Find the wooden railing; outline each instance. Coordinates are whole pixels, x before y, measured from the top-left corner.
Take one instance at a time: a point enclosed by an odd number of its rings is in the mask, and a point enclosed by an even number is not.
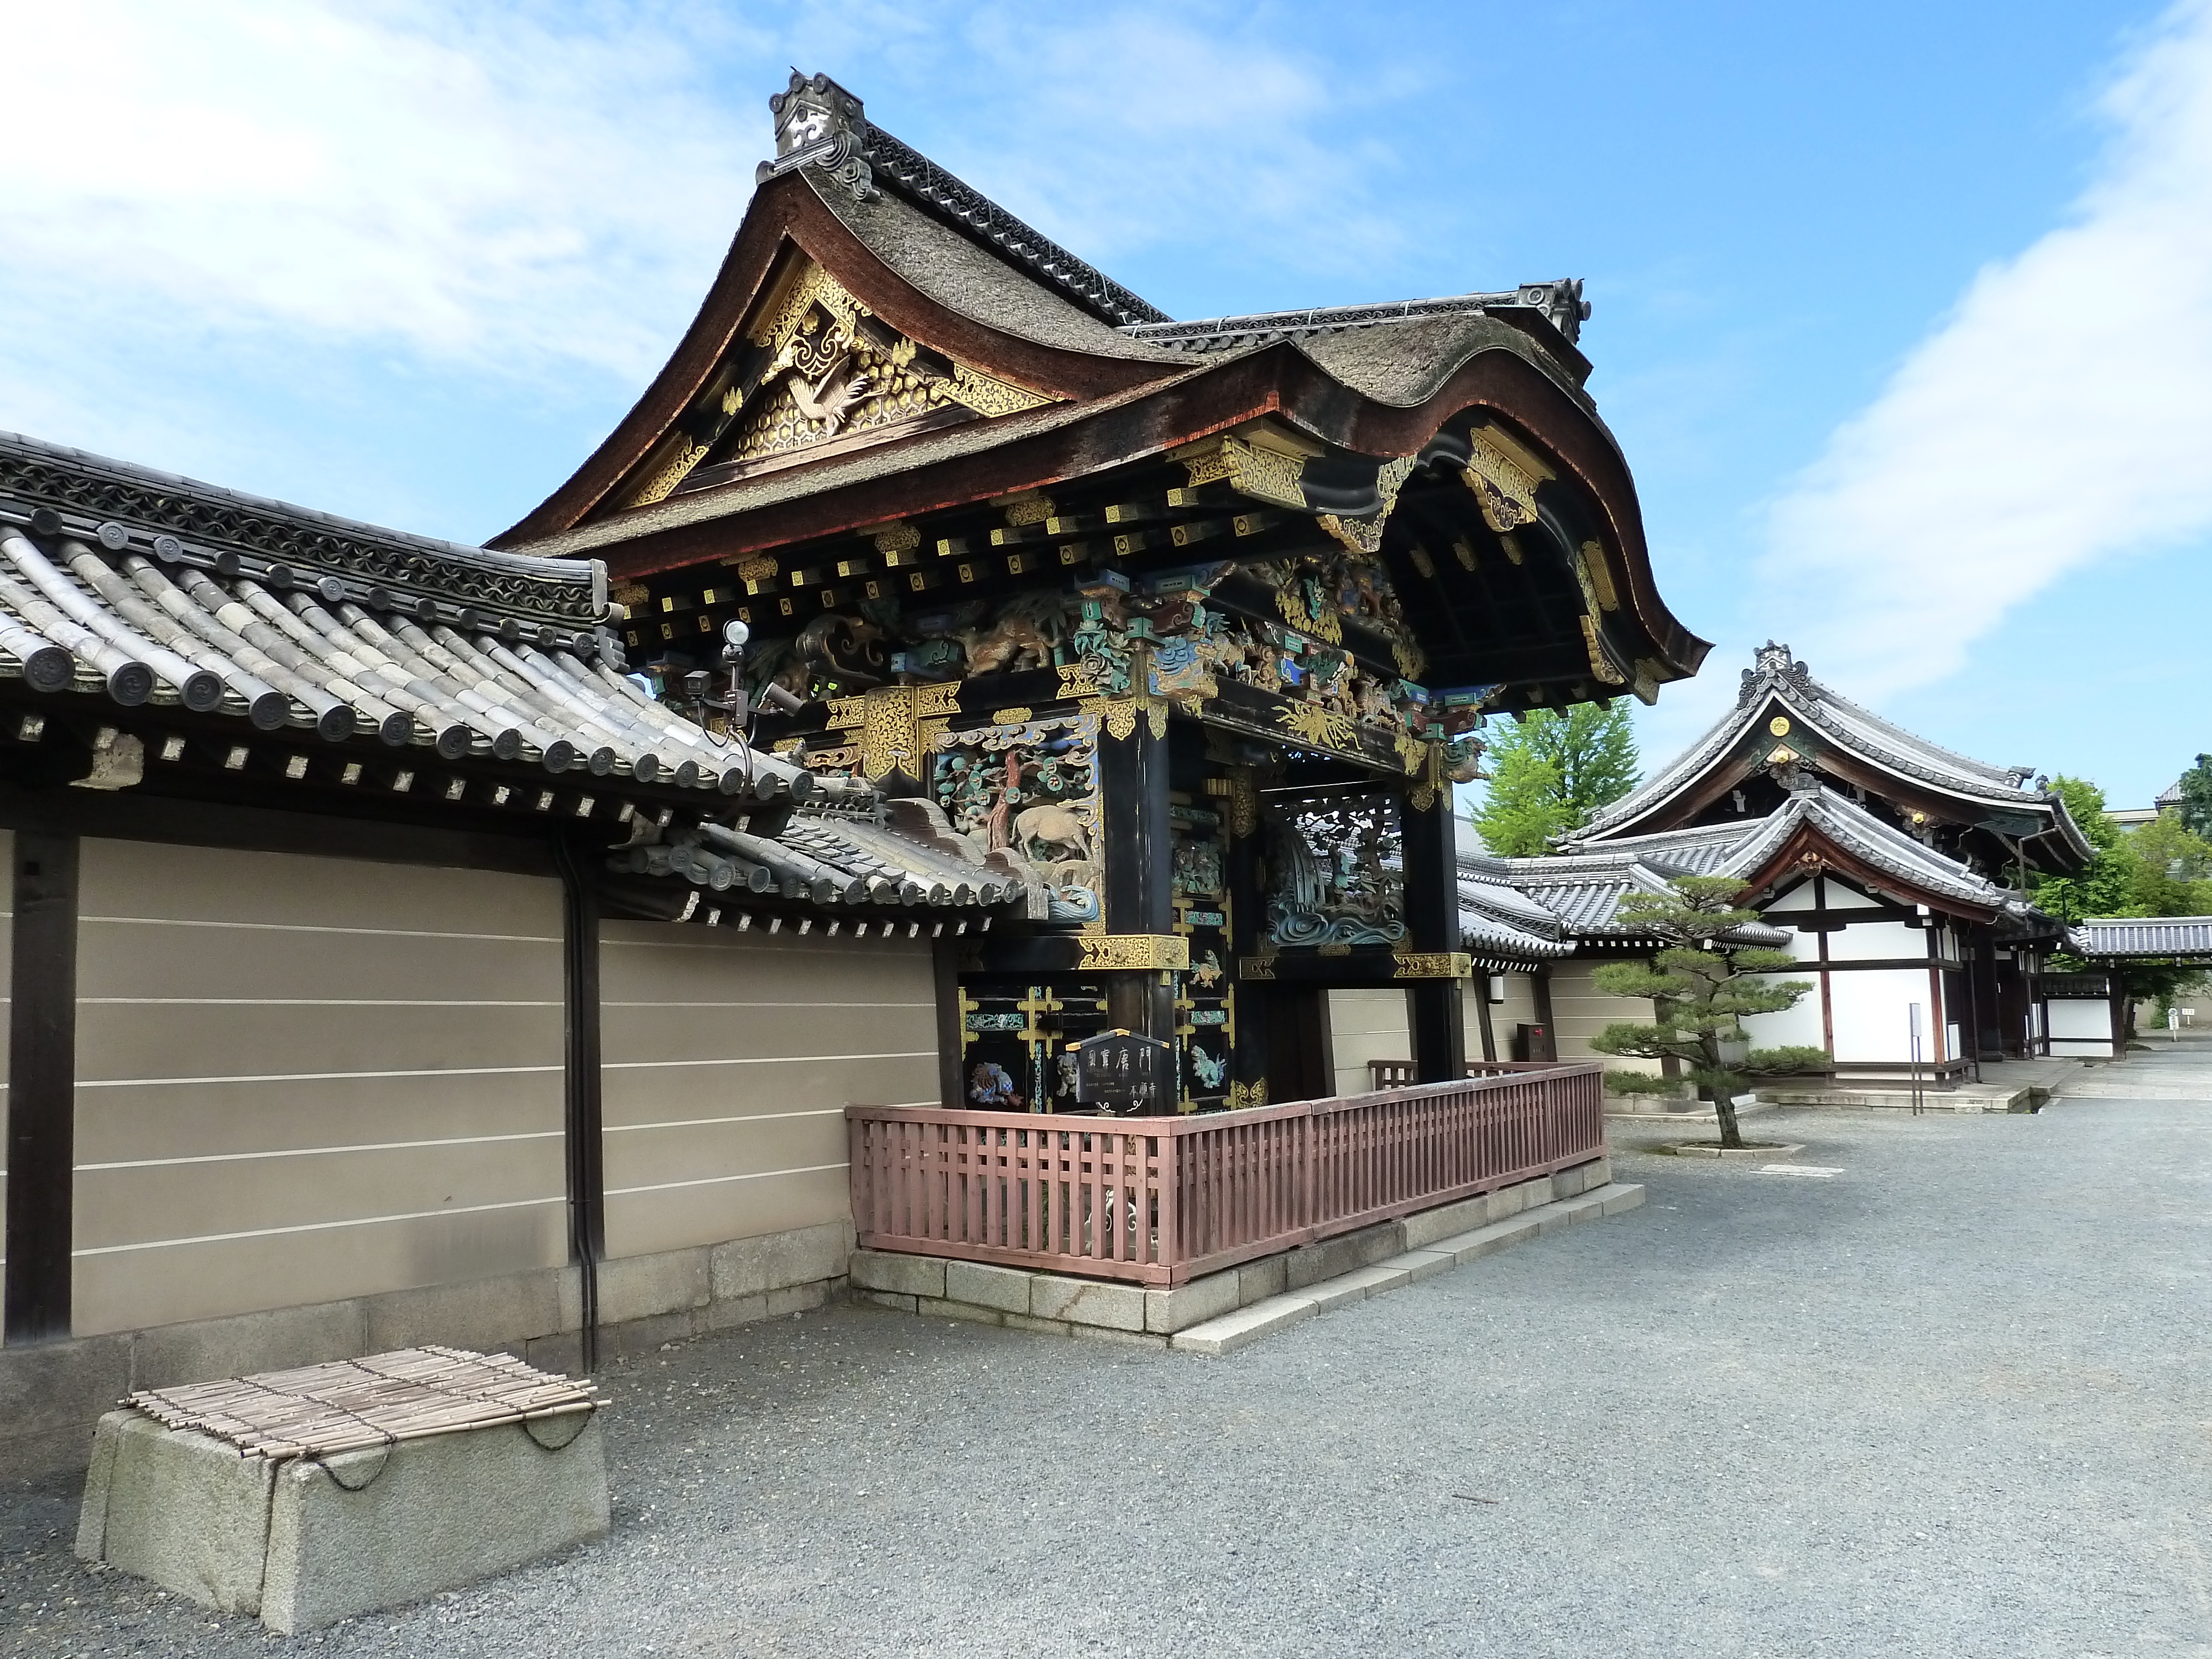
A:
[[[1599,1158],[1604,1150],[1600,1067],[1562,1065],[1357,1096],[1192,1116],[1113,1120],[917,1107],[848,1107],[853,1212],[860,1246],[1164,1285]]]

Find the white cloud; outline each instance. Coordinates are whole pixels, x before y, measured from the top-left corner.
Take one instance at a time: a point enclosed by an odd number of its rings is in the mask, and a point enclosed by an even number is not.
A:
[[[79,0],[68,7],[17,6],[10,17],[9,143],[0,153],[0,185],[10,203],[0,275],[20,297],[9,331],[63,330],[93,351],[102,328],[271,329],[527,368],[553,358],[634,375],[652,366],[677,283],[701,289],[750,189],[750,149],[712,141],[727,121],[700,89],[681,34],[657,18],[605,14],[600,27],[552,31],[516,8],[453,14],[424,8],[209,0],[196,4]]]
[[[636,385],[657,366],[707,285],[771,143],[765,100],[793,61],[843,78],[894,132],[945,138],[947,163],[1096,258],[1245,220],[1299,227],[1316,264],[1343,264],[1359,241],[1319,233],[1303,189],[1350,184],[1351,162],[1308,134],[1334,105],[1320,73],[1252,38],[1249,19],[1197,28],[1150,9],[1036,18],[1022,8],[748,5],[741,22],[708,9],[622,0],[557,9],[530,0],[453,9],[429,0],[88,0],[5,6],[10,63],[0,183],[9,212],[0,245],[0,387],[33,411],[51,402],[35,380],[97,356],[102,337],[235,332],[387,350],[526,380],[586,368]]]
[[[2013,258],[1984,270],[1869,406],[1832,434],[1825,453],[1775,504],[1759,580],[1767,613],[1788,616],[1790,637],[1826,679],[1869,700],[1953,673],[2008,611],[2069,572],[2212,531],[2212,0],[2189,0],[2172,9],[2132,54],[2100,101],[2115,131],[2094,178],[2065,222]]]

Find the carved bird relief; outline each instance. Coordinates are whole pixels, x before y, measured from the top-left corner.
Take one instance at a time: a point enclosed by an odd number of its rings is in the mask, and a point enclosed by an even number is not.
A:
[[[866,396],[871,384],[866,372],[848,374],[853,354],[849,351],[841,354],[811,386],[794,372],[790,386],[795,407],[807,418],[823,422],[828,434],[836,433],[852,406]]]

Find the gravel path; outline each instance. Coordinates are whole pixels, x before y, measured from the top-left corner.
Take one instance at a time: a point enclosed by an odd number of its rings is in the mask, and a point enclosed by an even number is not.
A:
[[[2203,1328],[2212,1255],[2212,1047],[2130,1065],[2198,1085],[2194,1100],[2063,1099],[2039,1115],[1888,1117],[1817,1111],[1752,1120],[1758,1134],[1806,1142],[1801,1163],[1841,1170],[1819,1179],[1641,1154],[1624,1132],[1616,1172],[1651,1189],[1648,1206],[1320,1317],[1220,1361],[837,1309],[629,1361],[610,1372],[617,1522],[609,1540],[479,1589],[289,1642],[72,1560],[73,1483],[0,1493],[0,1650],[43,1655],[260,1653],[277,1648],[375,1656],[1063,1654],[1827,1656],[2212,1655],[2212,1356]]]

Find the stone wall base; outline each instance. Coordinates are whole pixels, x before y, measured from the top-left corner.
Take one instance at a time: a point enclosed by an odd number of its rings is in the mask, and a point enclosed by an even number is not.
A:
[[[848,1273],[851,1294],[856,1302],[927,1316],[966,1320],[1042,1333],[1164,1347],[1175,1334],[1248,1306],[1331,1280],[1437,1243],[1607,1185],[1612,1179],[1608,1156],[1590,1163],[1267,1257],[1172,1288],[1152,1288],[918,1255],[855,1249]]]
[[[510,1352],[543,1369],[574,1373],[580,1370],[580,1297],[576,1267],[563,1267],[119,1333],[0,1348],[0,1480],[37,1477],[86,1467],[96,1421],[132,1390],[246,1375],[429,1344]],[[758,1320],[817,1308],[842,1293],[854,1235],[848,1220],[598,1264],[601,1356],[634,1352]]]

